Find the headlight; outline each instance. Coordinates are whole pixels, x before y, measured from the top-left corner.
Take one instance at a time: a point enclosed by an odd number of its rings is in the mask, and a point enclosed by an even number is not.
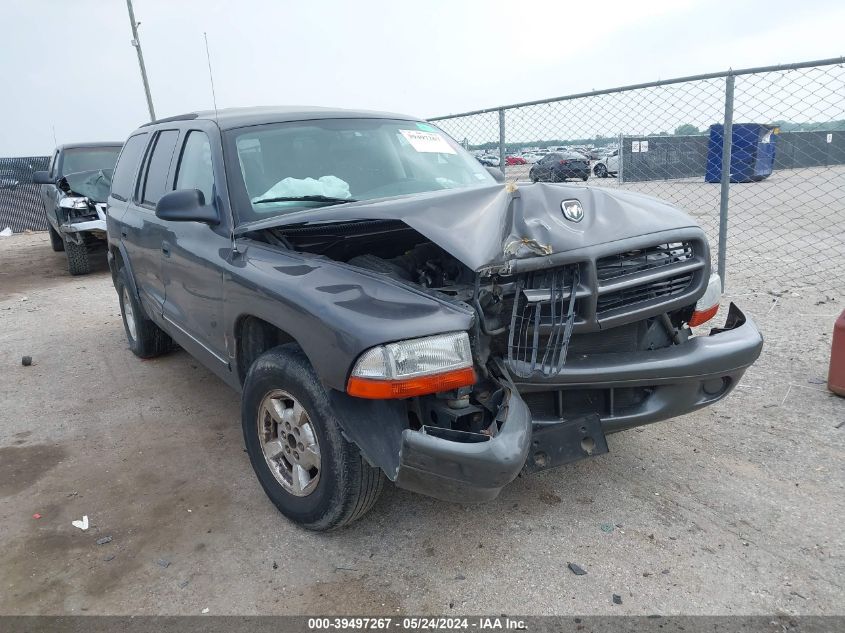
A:
[[[475,380],[470,342],[466,331],[407,340],[371,348],[360,356],[354,366],[347,386],[347,393],[352,396],[374,399],[404,398],[450,390],[474,384]]]
[[[722,292],[721,281],[719,276],[714,273],[710,277],[707,289],[704,294],[696,303],[693,314],[689,321],[689,325],[692,327],[701,325],[717,315]]]
[[[84,197],[64,197],[59,202],[59,206],[63,208],[82,210],[88,209],[88,198]]]

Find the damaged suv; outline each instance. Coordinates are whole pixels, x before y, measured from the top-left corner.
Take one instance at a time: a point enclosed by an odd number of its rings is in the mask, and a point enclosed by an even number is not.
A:
[[[66,251],[69,274],[76,275],[90,273],[90,253],[104,250],[106,242],[105,206],[111,183],[112,171],[121,148],[121,143],[80,143],[60,146],[54,152],[48,170],[34,172],[33,181],[40,186],[40,192],[48,223],[48,230],[52,249],[57,252]]]
[[[711,275],[707,237],[689,216],[667,203],[635,193],[580,186],[505,183],[497,170],[488,171],[447,135],[429,123],[401,115],[315,108],[261,108],[182,115],[142,126],[128,139],[116,167],[107,213],[110,264],[131,351],[144,358],[167,352],[175,341],[242,394],[242,424],[247,452],[262,488],[282,513],[309,529],[326,530],[352,521],[371,509],[387,477],[397,486],[446,500],[474,502],[493,499],[513,478],[607,451],[606,434],[687,413],[726,397],[760,353],[763,340],[751,320],[731,304],[725,326],[698,337],[690,330],[715,316],[722,292],[718,277]]]

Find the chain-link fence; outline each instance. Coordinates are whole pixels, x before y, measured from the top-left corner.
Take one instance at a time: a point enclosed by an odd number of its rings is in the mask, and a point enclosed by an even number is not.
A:
[[[845,291],[845,58],[717,73],[604,90],[429,119],[478,156],[482,162],[503,168],[508,179],[567,181],[588,186],[614,187],[646,193],[677,204],[694,216],[710,237],[715,265],[732,291],[743,289],[781,290],[809,285],[841,292]]]
[[[48,169],[49,155],[38,157],[0,158],[0,230],[10,227],[14,233],[26,230],[47,230],[47,222],[40,194],[40,186],[33,183],[33,172]]]

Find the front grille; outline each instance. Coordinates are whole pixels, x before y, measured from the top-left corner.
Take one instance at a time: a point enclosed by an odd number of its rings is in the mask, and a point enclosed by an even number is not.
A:
[[[685,261],[691,260],[694,255],[693,246],[689,241],[667,243],[629,251],[599,258],[596,262],[597,277],[599,281],[605,281],[640,272],[654,269]]]
[[[598,316],[619,308],[628,307],[633,307],[641,303],[660,298],[668,298],[685,292],[694,278],[690,272],[665,278],[599,295],[597,302],[596,311]]]
[[[529,273],[518,279],[513,306],[508,341],[508,363],[512,372],[523,379],[538,373],[547,376],[557,375],[564,365],[576,315],[576,302],[580,279],[580,267],[576,265]]]
[[[637,345],[642,333],[634,326],[641,325],[646,319],[690,305],[703,291],[706,283],[708,250],[704,241],[693,240],[669,242],[605,255],[553,268],[519,274],[515,281],[516,289],[510,306],[511,320],[507,340],[507,366],[514,375],[521,378],[554,376],[563,371],[567,356],[628,351]]]

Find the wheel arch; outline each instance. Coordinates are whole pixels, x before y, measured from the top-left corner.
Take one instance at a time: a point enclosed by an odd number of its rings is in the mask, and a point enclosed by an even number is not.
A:
[[[260,317],[250,314],[242,314],[236,320],[234,329],[235,347],[235,369],[239,383],[243,386],[249,369],[255,360],[263,353],[275,347],[289,343],[296,343],[302,350],[302,347],[294,336],[282,328]]]
[[[112,242],[108,247],[108,262],[114,285],[117,287],[117,277],[120,270],[125,269],[127,274],[126,275],[130,288],[131,292],[141,308],[143,310],[130,260],[123,244],[119,243],[116,244]]]

